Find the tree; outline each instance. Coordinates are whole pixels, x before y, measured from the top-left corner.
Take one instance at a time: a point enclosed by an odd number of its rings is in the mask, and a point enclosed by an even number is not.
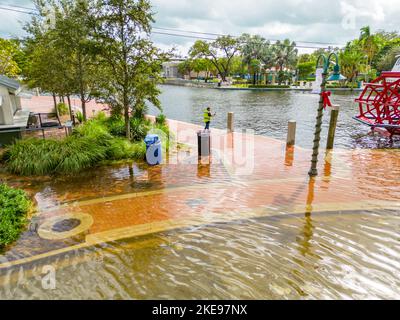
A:
[[[367,71],[368,73],[371,69],[372,62],[376,54],[379,52],[380,48],[380,39],[376,35],[372,34],[369,26],[364,26],[366,27],[361,28],[361,33],[359,39],[359,44],[363,53],[366,55],[367,59]]]
[[[396,47],[392,47],[387,54],[383,56],[377,65],[377,69],[379,72],[392,70],[392,69],[396,62],[398,58],[397,58],[400,54],[400,45]]]
[[[267,53],[266,47],[269,47],[269,43],[265,39],[258,35],[252,36],[248,34],[243,34],[241,37],[241,41],[243,44],[241,47],[241,51],[242,55],[243,63],[247,65],[249,72],[253,74],[253,85],[255,85],[258,78],[258,74],[261,73],[262,67],[262,62],[263,58],[266,58],[266,51]]]
[[[56,95],[61,95],[69,91],[71,84],[70,80],[65,75],[68,65],[62,52],[52,45],[54,37],[54,33],[53,30],[43,33],[39,33],[37,29],[33,37],[25,39],[25,49],[28,59],[28,63],[24,71],[24,77],[29,87],[34,88],[40,88],[44,91],[52,93],[54,101],[54,106],[56,109]],[[33,24],[31,27],[34,28]]]
[[[316,63],[316,59],[314,55],[310,54],[300,54],[298,57],[298,61],[299,65],[301,63],[313,62],[315,61]]]
[[[47,0],[35,1],[39,15],[35,15],[25,28],[29,35],[25,40],[27,53],[30,60],[25,73],[28,83],[32,87],[39,87],[43,90],[52,92],[56,104],[55,95],[68,98],[71,118],[72,114],[70,99],[70,95],[75,94],[79,96],[82,104],[82,111],[84,122],[87,118],[86,103],[93,98],[99,74],[95,67],[95,61],[93,53],[93,42],[90,38],[88,21],[89,13],[88,2],[81,0],[75,1],[63,0],[57,1]],[[49,7],[53,8],[55,21],[52,26],[47,26],[47,11]]]
[[[376,54],[372,63],[372,66],[378,70],[379,71],[384,71],[391,70],[391,68],[386,70],[382,69],[383,65],[380,64],[382,60],[386,59],[386,58],[389,54],[390,51],[397,47],[400,47],[400,37],[398,37],[392,39],[384,44],[378,53]],[[386,64],[385,68],[389,67]]]
[[[307,62],[299,63],[297,67],[298,69],[298,75],[300,79],[303,79],[310,75],[311,73],[315,72],[316,68],[316,62],[312,61]]]
[[[189,59],[187,59],[182,62],[178,64],[178,71],[183,75],[189,75],[190,78],[190,75],[193,70],[193,60]]]
[[[209,60],[214,66],[217,70],[223,81],[226,81],[226,77],[230,74],[231,68],[231,64],[232,60],[237,53],[240,49],[240,41],[237,39],[230,36],[221,36],[214,41],[210,43],[205,41],[199,40],[195,42],[195,43],[189,51],[190,56],[193,58],[204,58]]]
[[[274,60],[278,70],[278,74],[283,74],[284,69],[290,69],[295,67],[297,62],[297,57],[298,51],[296,48],[296,43],[292,42],[288,39],[286,39],[282,42],[278,40],[273,46],[274,48]],[[278,77],[279,85],[283,81],[279,80],[283,77]]]
[[[362,50],[357,44],[357,41],[352,43],[348,43],[345,49],[340,52],[339,55],[341,71],[342,74],[347,77],[348,82],[353,83],[357,78],[360,72],[364,70],[366,66],[367,60]]]
[[[61,13],[57,18],[56,22],[55,31],[57,33],[54,45],[62,51],[62,47],[68,64],[69,73],[68,75],[72,84],[72,92],[79,96],[81,103],[83,118],[86,122],[87,116],[86,103],[93,99],[97,94],[98,79],[101,75],[97,66],[98,62],[96,52],[96,45],[91,36],[91,30],[89,10],[89,1],[81,0],[75,1],[61,1],[60,5]]]
[[[19,50],[15,43],[9,40],[3,39],[0,38],[0,73],[9,77],[14,77],[18,75],[21,71],[15,58]]]
[[[127,138],[130,138],[130,114],[144,109],[146,100],[161,108],[158,96],[160,92],[156,84],[161,81],[160,73],[162,69],[162,63],[168,58],[158,50],[149,39],[152,23],[154,22],[150,2],[146,0],[97,0],[91,15],[94,28],[94,36],[98,44],[102,67],[106,75],[101,85],[101,95],[110,105],[114,114],[123,113]]]

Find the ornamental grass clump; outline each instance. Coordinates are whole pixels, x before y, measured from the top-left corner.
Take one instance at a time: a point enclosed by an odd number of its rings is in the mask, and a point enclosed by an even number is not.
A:
[[[72,135],[61,140],[32,138],[18,141],[14,144],[8,147],[1,160],[5,163],[7,169],[12,173],[20,175],[42,175],[65,174],[75,174],[85,169],[95,166],[105,160],[118,160],[129,159],[144,160],[146,152],[146,148],[143,141],[138,141],[133,143],[121,137],[117,137],[110,133],[110,129],[108,125],[108,119],[96,118],[85,123],[74,130]]]
[[[18,239],[19,236],[23,230],[28,220],[27,217],[32,207],[32,204],[24,191],[11,188],[4,184],[0,183],[0,249],[1,249]]]

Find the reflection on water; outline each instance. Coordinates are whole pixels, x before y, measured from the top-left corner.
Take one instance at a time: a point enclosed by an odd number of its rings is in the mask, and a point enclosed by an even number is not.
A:
[[[49,291],[41,289],[41,265],[34,266],[31,277],[21,269],[15,269],[2,275],[11,279],[12,286],[0,288],[0,298],[35,298],[133,299],[278,299],[319,298],[327,299],[400,298],[398,272],[400,265],[398,230],[400,218],[396,212],[381,212],[378,216],[371,212],[343,212],[339,214],[323,213],[310,216],[282,216],[228,224],[219,224],[176,231],[114,243],[70,254],[63,258],[46,262],[57,266],[57,289]]]
[[[126,162],[85,171],[81,175],[68,177],[20,178],[4,175],[0,176],[13,186],[24,188],[34,196],[38,204],[39,214],[18,242],[0,257],[0,264],[84,243],[86,234],[53,241],[39,238],[36,227],[56,210],[62,213],[90,214],[96,222],[87,232],[95,234],[124,227],[140,220],[144,225],[156,218],[169,223],[174,219],[203,217],[202,223],[185,225],[144,235],[115,238],[64,253],[0,270],[0,298],[7,299],[308,299],[335,299],[400,298],[398,271],[400,267],[400,212],[385,206],[372,209],[359,209],[363,201],[398,201],[400,197],[400,158],[397,150],[335,150],[320,154],[319,178],[308,179],[311,151],[291,147],[285,149],[285,144],[274,146],[273,141],[258,137],[256,145],[265,147],[256,154],[256,167],[252,176],[237,177],[215,157],[202,159],[194,164],[187,162],[151,167],[141,163]],[[315,96],[299,93],[280,93],[230,92],[169,87],[162,97],[168,117],[197,122],[196,112],[213,100],[219,114],[216,125],[222,127],[225,123],[223,113],[233,110],[240,126],[249,126],[259,133],[286,139],[286,121],[293,118],[298,120],[298,140],[303,147],[312,142]],[[342,104],[342,128],[338,128],[338,145],[347,148],[370,145],[378,149],[377,137],[365,136],[365,129],[350,121],[352,95],[334,96],[335,103]],[[56,268],[56,290],[45,290],[42,285],[43,269],[47,264]],[[82,224],[72,216],[57,222],[51,231],[67,231]],[[236,147],[232,133],[227,139],[227,149],[231,151]],[[165,103],[175,95],[175,105]],[[340,204],[350,204],[346,209],[337,209]],[[186,159],[193,155],[187,150]]]
[[[164,111],[168,118],[199,124],[202,124],[202,112],[205,106],[211,106],[217,114],[211,125],[221,129],[226,129],[227,117],[227,112],[235,112],[235,126],[236,130],[241,128],[252,129],[255,133],[285,140],[287,133],[287,121],[292,120],[297,120],[297,133],[296,142],[299,146],[311,148],[312,145],[316,114],[319,96],[308,92],[263,91],[233,91],[171,86],[161,86],[162,92],[160,98]],[[387,138],[382,138],[378,135],[372,136],[368,135],[369,129],[352,119],[358,112],[358,107],[354,100],[360,94],[356,92],[334,92],[331,99],[335,104],[340,105],[340,111],[335,142],[335,146],[343,148],[383,148],[392,147]],[[321,141],[326,141],[329,124],[329,108],[325,113],[323,123]],[[155,115],[159,112],[152,106],[149,111]],[[400,146],[400,141],[395,137],[394,147]]]

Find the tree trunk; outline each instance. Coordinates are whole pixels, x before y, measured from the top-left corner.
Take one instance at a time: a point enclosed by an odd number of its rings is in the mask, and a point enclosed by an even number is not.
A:
[[[83,121],[85,122],[87,121],[86,110],[86,101],[83,95],[81,93],[81,104],[83,117]]]
[[[256,85],[256,74],[254,71],[253,76],[253,85]]]
[[[55,110],[57,110],[57,104],[56,97],[55,93],[52,94],[53,98],[54,106]]]
[[[124,113],[124,117],[126,134],[126,138],[130,140],[131,139],[130,124],[129,106],[127,94],[126,95],[125,89],[123,95]]]
[[[67,95],[68,107],[69,107],[70,119],[73,123],[74,122],[74,118],[73,116],[71,102],[70,95]]]
[[[130,140],[131,136],[130,129],[130,123],[129,110],[129,106],[124,105],[124,118],[125,122],[126,138]]]

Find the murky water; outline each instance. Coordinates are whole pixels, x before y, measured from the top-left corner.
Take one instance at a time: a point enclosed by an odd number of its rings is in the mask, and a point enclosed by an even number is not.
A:
[[[256,91],[241,91],[213,90],[201,88],[194,88],[170,86],[162,86],[162,93],[160,97],[165,113],[169,118],[198,124],[202,124],[203,110],[209,105],[217,114],[213,121],[212,126],[222,129],[226,128],[228,112],[235,112],[235,129],[252,129],[255,133],[285,140],[287,132],[287,121],[292,120],[297,120],[297,144],[308,148],[312,147],[314,128],[319,96],[308,92],[295,92],[273,91],[264,92]],[[386,139],[368,136],[370,129],[355,121],[352,117],[358,114],[358,105],[353,101],[360,94],[356,92],[336,91],[332,94],[331,99],[332,103],[340,106],[340,111],[336,139],[336,146],[342,148],[380,148],[391,147]],[[325,112],[323,124],[322,140],[325,141],[329,125],[329,109]],[[150,111],[154,115],[158,114],[158,110],[151,106]],[[396,139],[394,147],[400,147],[400,140]]]
[[[215,161],[210,164],[170,163],[155,167],[128,162],[89,170],[76,177],[19,178],[0,173],[0,177],[13,185],[27,190],[37,200],[39,212],[19,241],[0,256],[0,264],[11,263],[10,267],[0,268],[0,298],[5,299],[366,299],[400,299],[400,212],[397,208],[400,200],[400,161],[398,150],[383,150],[384,138],[366,136],[367,130],[351,120],[356,108],[352,103],[353,94],[333,95],[333,100],[342,107],[338,130],[338,147],[332,154],[321,159],[320,176],[315,183],[308,183],[307,176],[310,154],[309,150],[296,149],[292,154],[273,141],[263,137],[257,140],[255,146],[266,146],[255,155],[256,166],[253,174],[242,177],[234,175],[227,165]],[[318,97],[309,94],[273,92],[264,93],[240,92],[225,92],[164,86],[162,99],[167,117],[194,123],[201,122],[201,108],[211,103],[218,113],[215,125],[224,128],[226,111],[234,111],[237,127],[250,127],[260,134],[285,140],[287,120],[294,118],[298,121],[298,143],[308,149],[312,138],[314,114]],[[38,233],[38,228],[54,216],[77,213],[91,215],[95,222],[85,233],[62,240],[43,239]],[[54,233],[78,226],[74,217],[53,224]],[[107,236],[110,240],[85,243],[91,237],[110,231],[117,230]],[[150,232],[135,229],[136,222],[155,229]],[[122,236],[135,231],[137,236]],[[65,249],[64,253],[46,254]],[[48,281],[53,274],[55,282]]]

